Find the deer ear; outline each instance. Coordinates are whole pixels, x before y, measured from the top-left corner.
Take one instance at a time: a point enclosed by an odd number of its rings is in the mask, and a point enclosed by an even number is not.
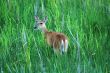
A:
[[[43,21],[46,23],[48,19],[46,15]]]
[[[35,21],[38,21],[39,19],[39,17],[37,16],[35,16]]]

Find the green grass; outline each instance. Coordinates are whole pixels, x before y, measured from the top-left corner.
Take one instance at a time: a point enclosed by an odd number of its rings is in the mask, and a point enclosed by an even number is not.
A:
[[[0,0],[0,73],[53,73],[110,73],[110,20],[110,1],[108,0]],[[41,19],[45,16],[48,16],[47,28],[50,30],[64,33],[68,36],[69,40],[69,43],[68,54],[56,56],[53,52],[51,47],[48,46],[44,41],[43,36],[40,31],[35,31],[33,28],[35,22],[34,17],[34,15],[38,15]]]

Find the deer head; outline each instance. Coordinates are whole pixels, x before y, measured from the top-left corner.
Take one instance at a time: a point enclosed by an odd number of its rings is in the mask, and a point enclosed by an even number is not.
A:
[[[36,20],[34,27],[34,29],[38,29],[42,30],[47,27],[45,26],[47,25],[45,25],[47,21],[47,17],[46,17],[42,20],[40,20],[38,16],[35,16],[35,22]]]

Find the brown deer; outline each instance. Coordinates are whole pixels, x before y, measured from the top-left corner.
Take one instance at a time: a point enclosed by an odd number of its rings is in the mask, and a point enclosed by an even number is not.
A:
[[[68,49],[68,38],[62,33],[55,32],[49,31],[48,30],[46,27],[47,17],[46,17],[42,20],[40,20],[38,16],[35,16],[35,19],[36,23],[34,27],[34,29],[38,29],[42,31],[46,40],[46,41],[53,49],[55,53],[62,53],[60,54],[65,53],[66,53]]]

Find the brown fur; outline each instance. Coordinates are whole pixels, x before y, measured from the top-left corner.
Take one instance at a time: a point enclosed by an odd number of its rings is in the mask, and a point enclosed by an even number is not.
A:
[[[67,40],[67,38],[64,34],[55,32],[51,32],[47,31],[46,33],[45,31],[45,38],[48,44],[54,48],[57,49],[61,48],[60,47],[62,39],[63,40],[65,44],[65,40]]]

